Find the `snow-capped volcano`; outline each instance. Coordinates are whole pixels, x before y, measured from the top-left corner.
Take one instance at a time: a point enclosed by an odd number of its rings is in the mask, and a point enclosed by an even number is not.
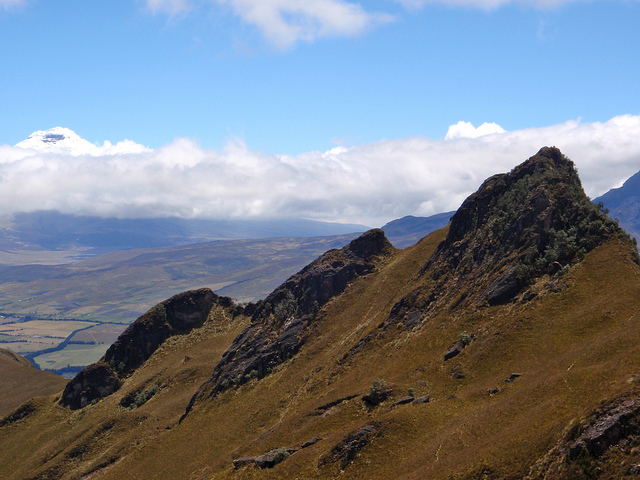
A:
[[[114,145],[107,141],[101,146],[93,144],[83,138],[70,129],[61,127],[57,127],[46,130],[40,130],[33,133],[26,139],[15,145],[17,147],[34,150],[40,152],[75,156],[82,155],[89,155],[94,156],[142,153],[151,150],[146,147],[129,140],[121,141]]]

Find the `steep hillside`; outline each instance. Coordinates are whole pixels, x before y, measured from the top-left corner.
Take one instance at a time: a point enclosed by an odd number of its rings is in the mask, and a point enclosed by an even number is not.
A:
[[[50,395],[59,391],[66,385],[66,380],[54,374],[37,370],[27,359],[9,350],[0,348],[0,417],[6,415],[24,402],[38,396]]]
[[[5,417],[0,428],[0,466],[9,479],[110,479],[135,478],[220,479],[278,478],[409,479],[622,478],[633,473],[640,460],[640,273],[635,249],[628,236],[585,197],[572,163],[556,149],[544,149],[509,173],[489,178],[454,216],[449,227],[436,231],[406,250],[394,250],[379,230],[371,231],[340,250],[330,251],[276,289],[264,302],[242,308],[214,301],[205,321],[166,338],[139,358],[127,347],[164,331],[156,310],[132,330],[149,333],[141,336],[130,332],[102,363],[117,376],[117,389],[74,406],[58,395],[34,401],[25,415]],[[95,390],[108,384],[98,379]]]

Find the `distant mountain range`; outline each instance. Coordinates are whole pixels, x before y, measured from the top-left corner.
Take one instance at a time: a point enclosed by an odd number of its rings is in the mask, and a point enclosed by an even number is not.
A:
[[[413,245],[428,234],[447,225],[455,212],[447,212],[427,217],[406,216],[388,223],[381,228],[385,233],[385,235],[396,248],[405,248]]]
[[[366,231],[369,228],[363,225],[332,223],[300,219],[260,220],[216,220],[167,218],[127,219],[105,218],[64,214],[54,211],[41,211],[29,213],[19,213],[14,215],[11,223],[0,230],[0,248],[9,249],[36,249],[55,250],[75,248],[86,248],[89,255],[94,255],[119,250],[138,248],[155,248],[199,243],[214,240],[249,239],[287,237],[311,237],[341,235]]]
[[[640,241],[640,171],[625,181],[621,187],[612,189],[603,195],[593,200],[595,203],[602,202],[605,207],[609,209],[609,215],[613,218],[619,219],[620,225],[630,234]]]

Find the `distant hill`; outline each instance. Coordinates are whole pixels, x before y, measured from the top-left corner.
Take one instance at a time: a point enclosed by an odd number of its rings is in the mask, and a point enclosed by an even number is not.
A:
[[[400,219],[392,221],[381,227],[389,241],[397,248],[404,248],[413,245],[428,234],[447,225],[455,212],[448,212],[426,217],[406,216]]]
[[[602,202],[609,211],[609,215],[613,218],[618,218],[622,227],[639,241],[640,239],[640,171],[625,181],[621,187],[612,189],[603,195],[593,200],[594,203]]]
[[[7,249],[22,250],[27,249],[58,250],[85,249],[86,256],[126,249],[174,246],[217,240],[270,238],[283,237],[317,237],[363,232],[369,228],[362,225],[331,223],[300,219],[258,220],[214,220],[167,218],[145,219],[121,219],[71,215],[53,211],[41,211],[29,213],[16,213],[9,224],[0,230],[0,245]]]
[[[406,480],[572,480],[637,478],[640,468],[640,259],[629,236],[584,195],[574,164],[555,148],[544,148],[510,172],[491,176],[461,206],[448,224],[407,249],[394,249],[380,229],[370,230],[341,248],[325,253],[286,280],[263,300],[242,306],[205,288],[184,292],[161,302],[136,320],[105,353],[101,360],[80,372],[59,395],[32,401],[0,421],[0,469],[7,480],[96,478],[107,480],[127,478],[234,480],[254,478],[285,479]]]
[[[26,401],[37,396],[45,396],[62,391],[68,381],[52,373],[39,371],[25,358],[7,349],[0,348],[0,417],[4,416]]]

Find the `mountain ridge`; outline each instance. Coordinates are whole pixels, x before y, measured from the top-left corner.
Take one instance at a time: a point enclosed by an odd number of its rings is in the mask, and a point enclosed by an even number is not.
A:
[[[591,471],[614,472],[623,458],[628,466],[640,461],[640,451],[625,443],[625,456],[602,464],[603,453],[587,453],[575,460],[552,450],[560,442],[575,443],[590,433],[588,417],[602,405],[639,394],[634,372],[640,372],[640,273],[633,243],[625,233],[584,195],[572,163],[556,149],[544,149],[508,174],[491,177],[460,209],[449,226],[436,231],[404,250],[390,249],[380,231],[370,231],[350,246],[331,252],[274,291],[274,300],[232,311],[223,307],[190,332],[168,337],[144,362],[122,375],[118,391],[73,411],[58,404],[59,395],[35,401],[29,413],[0,427],[0,464],[10,472],[10,480],[84,477],[104,480],[128,477],[204,479],[293,478],[447,479],[588,478]],[[252,374],[248,360],[259,359],[261,346],[278,345],[278,336],[310,314],[307,326],[287,338],[294,342],[304,339],[298,349],[274,349],[281,356],[268,372]],[[326,279],[340,279],[337,270],[351,264],[371,265],[347,280],[315,309],[313,299]],[[226,365],[245,366],[227,387],[221,389]],[[510,279],[498,301],[488,301],[505,278]],[[259,344],[244,341],[252,331],[265,332]],[[640,437],[633,424],[627,438]],[[519,265],[521,275],[507,273]]]

